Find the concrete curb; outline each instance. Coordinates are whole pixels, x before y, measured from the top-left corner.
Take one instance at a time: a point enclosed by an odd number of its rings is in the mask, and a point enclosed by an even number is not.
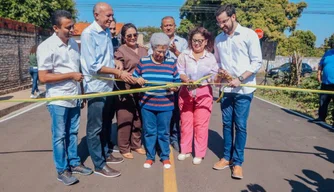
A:
[[[5,116],[13,112],[23,108],[32,104],[34,103],[28,102],[21,102],[7,108],[1,109],[0,110],[0,118]],[[39,97],[45,97],[45,92],[42,92]]]

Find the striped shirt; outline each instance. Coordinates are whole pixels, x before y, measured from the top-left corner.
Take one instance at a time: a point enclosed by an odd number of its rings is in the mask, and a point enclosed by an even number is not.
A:
[[[180,82],[180,76],[177,70],[176,64],[176,60],[171,58],[166,58],[161,64],[157,64],[152,61],[151,56],[147,56],[142,58],[134,71],[133,76],[137,78],[141,77],[150,82],[161,82],[163,86],[163,84],[175,82]],[[173,92],[165,89],[154,90],[145,92],[140,101],[140,106],[146,109],[156,111],[170,111],[174,109],[174,99]],[[146,87],[159,86],[156,84],[145,84]]]

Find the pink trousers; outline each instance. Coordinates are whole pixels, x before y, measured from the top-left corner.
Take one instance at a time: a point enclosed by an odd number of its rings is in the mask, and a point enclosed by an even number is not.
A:
[[[186,86],[182,86],[179,93],[179,103],[181,122],[181,140],[180,144],[181,148],[181,153],[185,154],[192,152],[192,148],[193,138],[194,138],[195,157],[203,157],[205,156],[208,144],[208,131],[212,108],[213,99],[211,86],[205,86],[197,88],[195,92],[188,90]]]

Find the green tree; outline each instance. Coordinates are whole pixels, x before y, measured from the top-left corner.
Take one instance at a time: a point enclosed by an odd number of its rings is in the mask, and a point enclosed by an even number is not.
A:
[[[145,43],[149,42],[150,38],[152,34],[158,32],[162,32],[161,28],[150,26],[146,26],[148,27],[140,27],[138,28],[138,32],[142,32],[144,35],[144,41]]]
[[[325,38],[324,45],[326,50],[327,49],[331,49],[332,48],[333,50],[334,46],[334,32],[329,38]]]
[[[264,32],[264,40],[268,39],[272,40],[279,41],[285,38],[284,32],[287,30],[290,31],[295,31],[297,20],[301,15],[303,11],[307,6],[306,2],[294,3],[289,3],[289,0],[218,0],[214,1],[202,0],[187,0],[181,9],[180,17],[189,20],[195,25],[200,25],[217,34],[219,30],[215,23],[216,21],[214,13],[220,5],[228,3],[232,4],[236,7],[237,13],[237,18],[241,25],[253,28],[261,28]]]
[[[292,33],[289,37],[282,40],[281,41],[278,46],[278,52],[277,50],[278,55],[287,56],[291,55],[294,51],[300,52],[303,56],[309,57],[313,56],[317,57],[321,57],[323,53],[324,53],[323,48],[315,48],[316,37],[312,32],[308,30],[306,31],[301,30],[297,30]]]
[[[76,17],[77,11],[75,8],[75,2],[72,0],[0,0],[0,17],[8,18],[14,20],[26,23],[31,23],[38,26],[45,28],[51,28],[51,23],[50,18],[52,13],[56,10],[63,9],[68,11],[72,13],[74,20]]]
[[[180,24],[180,25],[177,29],[177,34],[185,38],[187,38],[187,36],[190,30],[194,28],[195,26],[192,22],[186,19],[183,19]]]

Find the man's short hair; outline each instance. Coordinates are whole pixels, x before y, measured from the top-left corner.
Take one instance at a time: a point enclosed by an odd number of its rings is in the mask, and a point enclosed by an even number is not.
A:
[[[226,12],[227,16],[230,17],[234,14],[236,14],[236,12],[235,7],[231,4],[226,4],[221,6],[220,6],[218,10],[216,11],[215,16],[217,17],[223,13]]]
[[[63,18],[72,19],[72,15],[69,11],[63,10],[57,10],[52,14],[51,21],[52,25],[62,26],[61,25],[61,18]]]
[[[166,19],[172,19],[174,22],[175,25],[175,19],[171,16],[166,16],[162,18],[161,23],[161,27],[163,25],[163,21]]]

